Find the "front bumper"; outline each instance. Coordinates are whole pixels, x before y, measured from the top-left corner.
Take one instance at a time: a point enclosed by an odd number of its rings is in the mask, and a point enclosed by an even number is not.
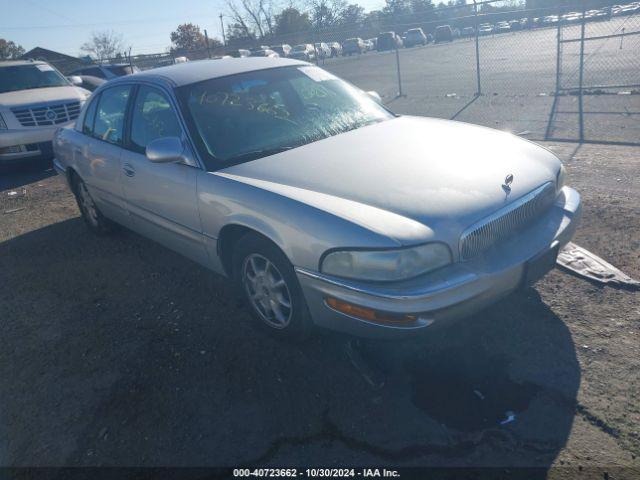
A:
[[[51,143],[55,132],[57,129],[73,123],[69,123],[52,126],[42,127],[28,127],[21,129],[0,130],[0,164],[9,164],[18,163],[23,160],[27,159],[51,157],[53,153]]]
[[[527,229],[515,235],[495,248],[470,261],[456,263],[432,273],[410,280],[388,284],[375,284],[342,279],[296,267],[296,272],[314,322],[319,326],[360,336],[391,338],[415,333],[434,324],[467,316],[479,311],[515,290],[523,283],[527,262],[549,250],[562,247],[570,241],[576,230],[581,214],[581,203],[579,193],[568,187],[563,187],[553,207]],[[418,314],[417,320],[408,324],[391,324],[375,323],[340,313],[327,306],[324,300],[329,297],[370,309],[396,314]]]

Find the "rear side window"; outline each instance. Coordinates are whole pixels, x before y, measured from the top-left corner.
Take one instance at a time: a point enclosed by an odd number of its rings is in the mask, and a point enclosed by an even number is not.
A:
[[[152,141],[159,138],[170,137],[180,137],[182,133],[178,119],[170,103],[165,95],[157,89],[145,86],[142,86],[138,91],[131,116],[131,130],[130,139],[132,149],[141,153],[144,153],[146,146]]]
[[[98,102],[99,102],[99,98],[96,98],[90,103],[85,114],[83,123],[82,132],[87,135],[93,135],[94,122],[95,118],[95,114]]]
[[[124,129],[124,123],[127,105],[131,89],[129,85],[117,86],[102,91],[94,122],[93,136],[101,140],[118,145],[122,145]]]

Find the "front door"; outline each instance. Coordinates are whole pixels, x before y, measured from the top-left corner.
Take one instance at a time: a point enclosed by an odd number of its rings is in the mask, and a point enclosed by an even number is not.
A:
[[[122,181],[127,207],[133,221],[134,229],[168,247],[204,265],[208,265],[208,257],[204,242],[196,198],[196,179],[199,168],[188,162],[180,163],[152,163],[145,155],[145,147],[153,140],[165,137],[174,137],[185,138],[173,106],[164,92],[157,88],[141,85],[138,90],[131,109],[127,147],[121,156]]]

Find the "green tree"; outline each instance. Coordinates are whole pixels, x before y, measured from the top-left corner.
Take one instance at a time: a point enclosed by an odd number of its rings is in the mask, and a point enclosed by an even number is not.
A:
[[[387,25],[392,25],[396,23],[405,23],[411,19],[411,6],[408,0],[386,0],[386,4],[382,10],[384,20]]]
[[[170,51],[175,54],[186,53],[192,51],[203,50],[207,48],[205,35],[201,32],[200,27],[192,23],[180,24],[175,31],[171,32],[170,37],[172,44]],[[209,44],[211,48],[214,48],[220,46],[221,42],[214,38],[209,38]]]
[[[339,23],[341,13],[345,7],[345,3],[344,0],[310,0],[308,3],[309,7],[311,23],[316,30],[321,30],[335,26]]]
[[[286,8],[276,15],[275,22],[275,35],[285,35],[294,33],[303,32],[311,30],[311,23],[309,19],[309,14],[300,12],[297,8],[292,7]]]
[[[253,42],[256,38],[252,31],[244,24],[238,23],[234,23],[227,26],[226,31],[226,40],[228,46],[239,46],[237,47],[245,46]]]
[[[435,7],[432,0],[410,0],[410,7],[413,14],[413,17],[416,22],[427,22],[433,20],[435,17]]]
[[[361,28],[366,18],[365,11],[363,7],[357,4],[348,4],[340,13],[340,17],[339,22],[342,26],[354,28]]]
[[[17,59],[21,57],[25,52],[24,48],[16,44],[12,41],[10,41],[0,38],[0,60],[8,60]]]

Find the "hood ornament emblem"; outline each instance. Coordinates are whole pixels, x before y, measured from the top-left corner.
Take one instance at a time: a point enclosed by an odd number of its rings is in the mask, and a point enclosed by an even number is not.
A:
[[[502,187],[504,191],[508,194],[511,190],[511,185],[513,182],[514,178],[513,174],[508,174],[505,178]]]

